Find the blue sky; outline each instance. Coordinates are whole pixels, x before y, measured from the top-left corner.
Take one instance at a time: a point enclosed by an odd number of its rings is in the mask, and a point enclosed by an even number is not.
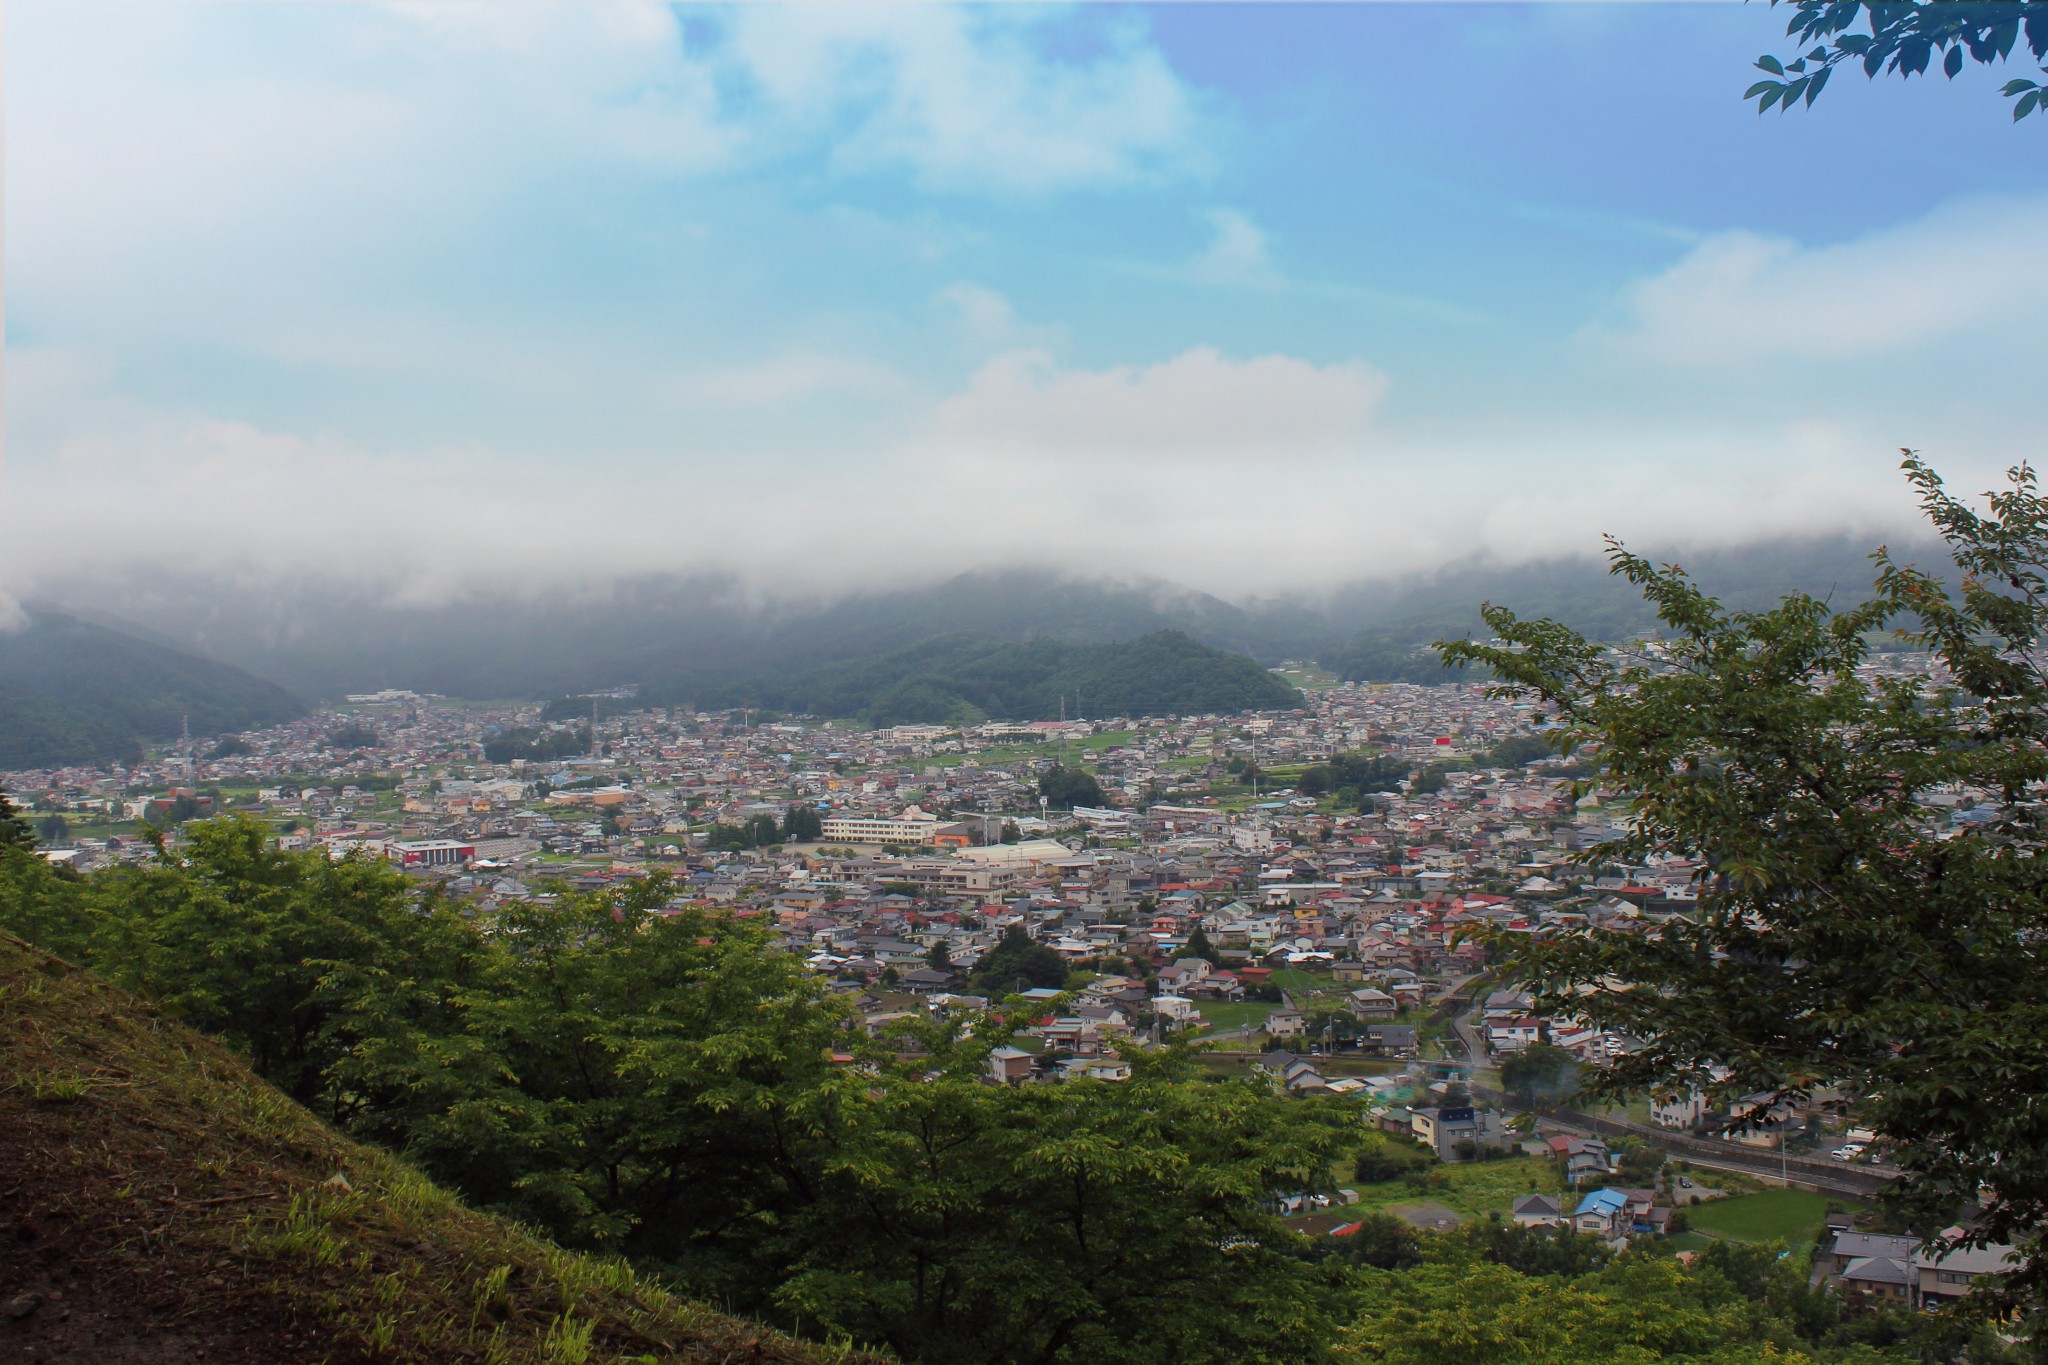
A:
[[[16,0],[6,42],[7,474],[0,580],[19,587],[159,559],[256,572],[341,572],[417,593],[494,581],[722,565],[772,583],[849,584],[1033,560],[1168,577],[1236,597],[1460,560],[1592,552],[1604,530],[1659,549],[1819,529],[1888,534],[1911,522],[1894,451],[1916,445],[1971,489],[2040,448],[2029,355],[2047,294],[2048,139],[2008,120],[1996,70],[1933,83],[1842,79],[1812,110],[1760,118],[1738,97],[1783,20],[1761,5],[667,6],[635,3],[122,5]]]

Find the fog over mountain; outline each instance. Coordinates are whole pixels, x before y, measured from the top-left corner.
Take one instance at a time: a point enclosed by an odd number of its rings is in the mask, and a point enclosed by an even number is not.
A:
[[[238,579],[168,573],[53,583],[47,603],[240,667],[311,697],[394,686],[472,697],[549,696],[634,684],[674,697],[719,693],[753,677],[782,677],[834,661],[878,657],[946,634],[979,633],[1010,641],[1124,642],[1169,629],[1270,665],[1288,658],[1337,660],[1363,631],[1405,647],[1478,630],[1480,602],[1494,600],[1527,614],[1552,614],[1608,639],[1651,627],[1639,595],[1607,574],[1600,559],[1585,557],[1506,566],[1469,564],[1427,575],[1349,584],[1328,591],[1231,600],[1160,580],[1127,580],[1034,569],[987,570],[914,586],[833,594],[766,591],[736,575],[645,575],[535,591],[477,588],[428,602],[338,578]],[[1754,608],[1793,588],[1854,602],[1868,589],[1870,544],[1858,538],[1787,540],[1676,558],[1734,606]]]

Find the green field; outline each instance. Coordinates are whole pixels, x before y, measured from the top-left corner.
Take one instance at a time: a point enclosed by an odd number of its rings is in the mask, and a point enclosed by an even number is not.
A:
[[[1287,991],[1310,992],[1335,988],[1336,983],[1333,977],[1314,974],[1302,969],[1290,967],[1274,968],[1268,979],[1270,983]]]
[[[1245,1026],[1262,1024],[1266,1016],[1279,1006],[1269,1002],[1248,1000],[1237,1002],[1209,1002],[1201,1005],[1200,1012],[1211,1028],[1211,1032],[1234,1029]]]
[[[1820,1194],[1799,1190],[1775,1189],[1687,1207],[1686,1213],[1691,1229],[1727,1240],[1752,1242],[1782,1239],[1794,1243],[1810,1241],[1823,1222],[1827,1210],[1842,1203]]]
[[[1483,1217],[1491,1211],[1506,1216],[1515,1198],[1531,1192],[1557,1193],[1563,1189],[1558,1165],[1544,1157],[1525,1156],[1509,1160],[1436,1166],[1425,1172],[1430,1183],[1425,1189],[1404,1179],[1359,1187],[1346,1177],[1339,1182],[1357,1190],[1361,1197],[1358,1210],[1381,1210],[1398,1204],[1428,1201],[1439,1203],[1470,1217]]]

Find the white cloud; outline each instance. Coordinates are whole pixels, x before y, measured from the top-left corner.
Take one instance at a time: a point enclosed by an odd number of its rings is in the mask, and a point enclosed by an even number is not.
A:
[[[848,441],[829,459],[784,460],[686,435],[688,456],[650,465],[589,444],[576,457],[520,458],[472,445],[374,448],[330,432],[297,433],[199,412],[97,417],[57,448],[11,454],[0,517],[0,583],[20,594],[61,578],[162,565],[252,577],[315,575],[384,585],[414,600],[444,598],[476,584],[527,590],[649,570],[731,569],[761,587],[833,592],[1001,563],[1047,563],[1105,573],[1159,576],[1233,597],[1427,569],[1477,556],[1500,562],[1593,552],[1609,530],[1659,554],[1791,533],[1859,531],[1881,539],[1918,522],[1884,433],[1869,422],[1726,419],[1714,424],[1618,418],[1597,429],[1557,418],[1488,437],[1468,430],[1428,435],[1374,427],[1382,378],[1364,364],[1318,365],[1283,355],[1237,362],[1200,349],[1155,366],[1075,371],[1030,354],[1001,357],[897,437]],[[2007,452],[1957,442],[1934,454],[1960,490],[1990,483]]]
[[[799,351],[755,363],[690,370],[661,382],[657,387],[658,396],[671,402],[712,404],[742,407],[772,407],[830,397],[861,403],[898,398],[907,390],[907,381],[898,371],[881,362],[859,357]]]
[[[1190,270],[1195,278],[1205,283],[1242,286],[1265,286],[1277,284],[1280,278],[1269,258],[1264,233],[1243,214],[1233,209],[1215,209],[1208,216],[1214,234],[1209,245],[1190,262]]]
[[[1836,244],[1807,247],[1789,239],[1739,231],[1717,234],[1703,241],[1672,268],[1631,288],[1622,303],[1620,320],[1593,335],[1620,350],[1674,366],[1741,366],[1776,360],[1850,361],[1896,354],[1968,334],[1974,349],[1986,346],[1989,333],[2032,332],[2048,302],[2048,255],[2041,248],[2048,199],[1997,199],[1954,203],[1916,221]]]
[[[1009,299],[1001,293],[970,281],[958,281],[937,292],[934,301],[946,311],[970,351],[985,354],[996,351],[1052,350],[1067,342],[1067,328],[1021,321]]]
[[[1044,351],[1007,352],[980,368],[961,393],[938,406],[922,444],[949,455],[1003,453],[1055,461],[1146,459],[1262,462],[1354,451],[1367,439],[1373,414],[1387,386],[1383,374],[1359,361],[1320,365],[1279,354],[1235,361],[1210,348],[1197,348],[1160,364],[1095,371],[1063,369]]]
[[[927,189],[1037,194],[1199,170],[1199,99],[1129,24],[1110,25],[1099,53],[1068,61],[1049,54],[1045,35],[1071,14],[1019,6],[889,5],[743,5],[733,18],[731,47],[770,105],[813,127],[833,130],[835,163],[843,170],[907,167]]]

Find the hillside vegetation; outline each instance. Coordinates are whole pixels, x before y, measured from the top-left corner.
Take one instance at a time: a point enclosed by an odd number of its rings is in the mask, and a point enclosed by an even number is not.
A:
[[[877,658],[831,665],[792,676],[765,676],[748,682],[709,689],[692,698],[668,695],[675,688],[651,690],[648,700],[692,700],[711,705],[746,705],[833,717],[858,717],[876,726],[912,723],[967,724],[989,719],[1041,720],[1088,715],[1142,716],[1291,708],[1301,704],[1301,694],[1247,657],[1204,645],[1180,631],[1159,631],[1129,643],[1069,644],[1045,639],[1017,644],[979,633],[946,636]]]
[[[563,1251],[506,1221],[471,1211],[398,1159],[339,1135],[256,1076],[224,1049],[74,966],[0,933],[0,1167],[8,1189],[0,1216],[1,1358],[90,1359],[108,1365],[163,1361],[493,1361],[506,1365],[627,1360],[775,1365],[849,1365],[861,1356],[809,1345],[676,1299],[617,1262]]]
[[[172,739],[188,721],[194,736],[208,736],[277,723],[304,714],[305,705],[285,690],[239,669],[59,613],[36,611],[25,629],[0,634],[0,769],[101,762],[126,756],[145,742]]]
[[[667,1298],[615,1262],[574,1258],[453,1201],[512,1216],[564,1245],[615,1255],[680,1292],[807,1334],[866,1344],[922,1365],[1340,1365],[1344,1362],[1495,1365],[1904,1361],[1943,1324],[1846,1318],[1774,1247],[1713,1243],[1692,1266],[1488,1220],[1443,1236],[1380,1223],[1350,1240],[1297,1235],[1271,1211],[1274,1191],[1323,1187],[1373,1135],[1355,1099],[1286,1096],[1258,1078],[1213,1078],[1181,1049],[1130,1050],[1131,1080],[990,1086],[989,1055],[1034,1015],[1020,999],[987,1017],[901,1021],[877,1037],[757,921],[681,900],[665,880],[512,907],[481,923],[379,861],[277,851],[252,821],[189,825],[190,843],[152,865],[73,876],[0,838],[0,925],[137,992],[223,1042],[275,1091],[217,1049],[68,966],[7,941],[0,963],[0,1183],[14,1227],[0,1239],[0,1283],[28,1285],[6,1330],[110,1365],[204,1354],[209,1360],[807,1360],[817,1352]],[[320,1118],[406,1157],[406,1166],[336,1135]]]

